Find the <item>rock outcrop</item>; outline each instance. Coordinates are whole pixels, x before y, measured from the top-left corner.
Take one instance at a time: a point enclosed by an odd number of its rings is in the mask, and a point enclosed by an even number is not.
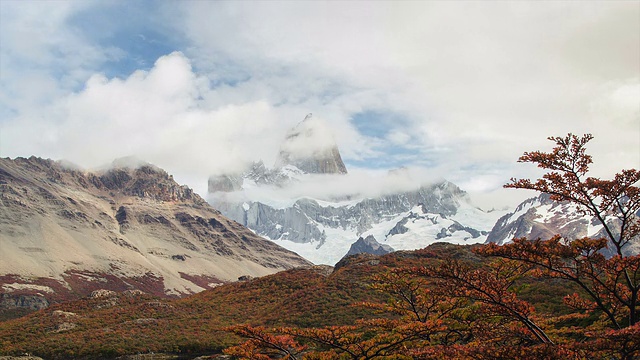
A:
[[[370,235],[365,238],[361,237],[354,243],[351,246],[349,250],[345,256],[349,256],[364,253],[376,255],[382,255],[387,254],[394,251],[390,246],[384,244],[380,244],[373,235]]]
[[[312,114],[308,114],[302,122],[288,132],[282,145],[275,166],[277,168],[281,168],[287,165],[292,165],[306,173],[313,174],[346,174],[347,170],[342,160],[341,156],[330,129],[323,121],[312,117]]]
[[[40,310],[49,307],[49,302],[44,296],[40,295],[13,295],[9,293],[4,293],[0,295],[0,309],[5,310],[11,310],[21,308],[33,310]]]

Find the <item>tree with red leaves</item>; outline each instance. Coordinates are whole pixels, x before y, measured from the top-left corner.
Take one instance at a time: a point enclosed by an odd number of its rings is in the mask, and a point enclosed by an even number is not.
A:
[[[552,200],[570,202],[577,205],[584,214],[594,216],[602,224],[606,237],[599,239],[586,238],[578,239],[563,239],[559,234],[549,240],[514,239],[512,243],[501,246],[491,244],[478,250],[480,254],[512,260],[532,266],[532,274],[542,277],[557,278],[567,280],[577,285],[581,291],[565,297],[565,303],[578,311],[599,312],[610,328],[603,334],[595,325],[586,331],[585,336],[597,339],[598,346],[607,347],[622,358],[634,358],[640,352],[639,331],[640,256],[631,251],[631,245],[640,241],[640,189],[637,185],[640,180],[640,171],[635,169],[623,170],[615,175],[612,181],[587,176],[593,158],[586,153],[586,145],[593,137],[589,134],[579,137],[569,133],[566,137],[550,137],[557,144],[551,152],[526,152],[518,161],[535,163],[542,168],[550,171],[535,181],[527,179],[514,179],[504,187],[535,190],[551,195]],[[607,258],[606,253],[615,254]]]
[[[520,239],[501,247],[494,245],[481,249],[482,254],[502,257],[535,265],[540,275],[566,279],[579,285],[590,302],[578,301],[582,296],[575,295],[568,299],[570,304],[602,311],[615,329],[638,323],[638,314],[640,283],[640,255],[627,256],[625,251],[633,241],[640,241],[640,220],[637,214],[640,209],[640,188],[634,185],[640,181],[640,171],[633,169],[623,171],[615,175],[612,181],[587,176],[592,159],[586,152],[585,146],[593,137],[589,134],[579,137],[569,133],[566,137],[552,137],[548,139],[556,142],[556,146],[550,154],[538,151],[524,154],[518,161],[537,163],[539,167],[550,171],[534,182],[528,179],[514,179],[504,187],[536,190],[551,195],[551,199],[558,201],[568,201],[578,205],[582,212],[596,217],[604,228],[607,238],[601,239],[562,239],[559,235],[546,242]],[[602,253],[605,248],[616,254],[607,259]],[[627,309],[627,320],[623,321],[620,317],[621,309]]]
[[[549,170],[542,178],[534,182],[528,179],[513,179],[505,187],[509,188],[526,189],[534,190],[551,195],[551,200],[562,201],[569,201],[579,206],[580,211],[596,217],[603,226],[613,251],[620,256],[624,255],[623,250],[630,241],[637,239],[640,234],[640,221],[637,215],[640,208],[640,188],[635,186],[640,180],[640,171],[635,169],[623,170],[615,175],[613,180],[604,180],[593,177],[588,177],[589,167],[592,163],[592,156],[586,153],[586,144],[594,138],[590,133],[579,137],[570,133],[566,137],[550,137],[549,140],[556,142],[556,147],[549,153],[537,151],[531,152],[526,152],[519,158],[519,162],[536,163],[538,167]]]

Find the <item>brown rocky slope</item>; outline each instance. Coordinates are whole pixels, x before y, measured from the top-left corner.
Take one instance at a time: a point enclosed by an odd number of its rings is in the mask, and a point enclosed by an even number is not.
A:
[[[260,237],[241,225],[224,217],[186,186],[180,186],[163,170],[149,164],[136,167],[118,167],[96,172],[87,172],[49,160],[32,158],[0,159],[0,306],[5,308],[20,307],[42,308],[53,302],[85,296],[98,289],[122,290],[135,289],[162,296],[178,296],[197,292],[245,276],[260,276],[295,267],[310,264],[303,258]]]

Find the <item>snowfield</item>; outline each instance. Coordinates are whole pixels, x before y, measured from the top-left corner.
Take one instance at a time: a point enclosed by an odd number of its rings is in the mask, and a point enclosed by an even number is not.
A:
[[[285,234],[279,239],[268,239],[281,246],[296,253],[310,261],[316,264],[334,265],[347,253],[351,245],[360,237],[374,236],[379,243],[389,245],[395,250],[411,250],[420,249],[437,242],[446,242],[454,244],[465,245],[484,243],[488,233],[496,222],[508,210],[500,211],[485,212],[466,202],[462,202],[456,214],[447,218],[439,214],[424,212],[422,206],[415,206],[409,211],[398,214],[376,224],[370,229],[360,234],[354,228],[334,228],[308,220],[326,234],[326,241],[316,240],[304,243],[300,243],[287,240]],[[470,232],[463,230],[452,231],[447,229],[456,223],[485,233],[474,238]],[[402,234],[388,234],[398,223],[408,218],[405,227],[409,230]],[[334,203],[323,201],[319,202],[324,207],[352,206],[358,202],[353,200],[348,202]],[[283,227],[279,224],[275,227]]]

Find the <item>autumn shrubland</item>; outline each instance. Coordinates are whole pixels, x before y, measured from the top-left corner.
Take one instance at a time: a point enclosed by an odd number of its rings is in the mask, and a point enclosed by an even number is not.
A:
[[[601,239],[515,239],[502,247],[494,244],[465,246],[438,243],[421,250],[396,252],[382,256],[358,255],[344,259],[334,268],[320,267],[299,268],[243,282],[232,283],[179,300],[169,300],[136,293],[111,294],[57,305],[20,318],[0,323],[0,354],[8,355],[28,352],[49,359],[84,358],[112,358],[127,354],[158,352],[186,355],[214,355],[224,353],[236,358],[263,359],[277,358],[298,359],[640,359],[639,293],[640,289],[640,256],[628,252],[629,246],[638,240],[640,229],[637,215],[640,208],[639,171],[624,170],[609,181],[587,176],[591,159],[585,150],[591,135],[579,137],[570,134],[561,138],[549,138],[556,144],[552,152],[525,153],[519,161],[535,163],[547,172],[539,180],[513,179],[508,187],[531,189],[550,194],[554,200],[576,203],[584,214],[600,219],[608,237]]]
[[[293,326],[304,328],[354,324],[358,320],[375,318],[377,314],[370,309],[356,304],[366,301],[384,303],[388,297],[371,287],[373,276],[404,264],[413,266],[436,258],[440,252],[438,248],[469,253],[468,249],[459,250],[454,246],[439,243],[428,250],[393,254],[379,258],[365,255],[352,257],[331,273],[332,268],[318,267],[295,269],[243,282],[233,283],[177,300],[162,299],[141,293],[120,293],[59,304],[11,321],[0,322],[0,348],[2,354],[21,354],[26,352],[50,358],[115,356],[148,352],[191,353],[218,353],[228,346],[239,343],[240,339],[224,329],[234,324],[248,324],[274,327]],[[73,328],[65,329],[64,323],[73,324]]]

